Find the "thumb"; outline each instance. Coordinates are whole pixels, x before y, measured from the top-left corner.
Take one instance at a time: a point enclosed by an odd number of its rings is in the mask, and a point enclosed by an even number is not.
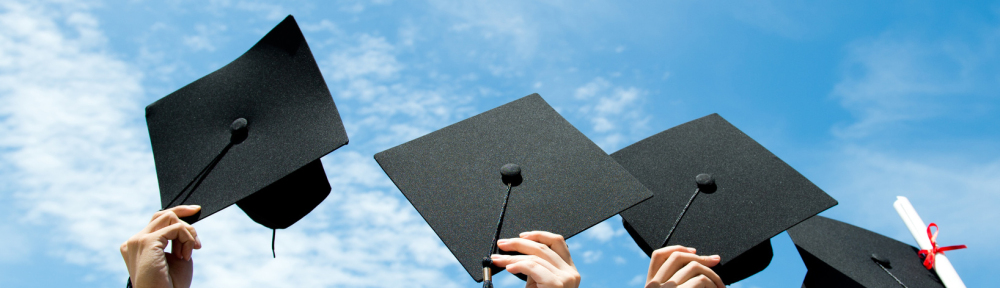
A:
[[[180,205],[164,210],[167,211],[171,211],[179,217],[186,217],[194,215],[199,212],[201,208],[200,205]]]
[[[700,262],[707,267],[713,267],[717,265],[721,262],[721,257],[718,255],[711,255],[709,256],[700,256],[702,261],[698,261]]]

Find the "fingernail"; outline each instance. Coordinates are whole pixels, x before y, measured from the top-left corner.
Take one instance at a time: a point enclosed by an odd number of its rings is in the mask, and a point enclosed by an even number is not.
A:
[[[499,245],[505,244],[510,241],[506,239],[501,239],[497,241],[498,246]]]
[[[519,235],[519,237],[524,237],[529,233],[527,232],[521,232]]]
[[[187,205],[187,207],[193,209],[197,209],[201,208],[200,205]]]
[[[710,259],[714,261],[719,260],[721,259],[719,255],[712,255],[708,257],[710,258]]]
[[[492,256],[491,254],[491,259],[494,260],[500,260],[505,259],[509,256],[497,254],[493,254]]]
[[[690,252],[691,253],[696,253],[697,250],[694,248],[687,248]]]

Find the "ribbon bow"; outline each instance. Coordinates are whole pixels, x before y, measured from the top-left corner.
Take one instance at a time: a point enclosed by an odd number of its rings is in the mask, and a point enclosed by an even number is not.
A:
[[[968,248],[966,245],[957,245],[942,247],[938,247],[936,240],[937,235],[939,231],[939,227],[934,223],[930,223],[927,228],[927,233],[931,243],[931,249],[924,249],[919,251],[920,257],[925,257],[923,264],[928,270],[934,268],[935,256],[938,253],[942,253],[946,251]],[[932,234],[931,227],[936,228]]]

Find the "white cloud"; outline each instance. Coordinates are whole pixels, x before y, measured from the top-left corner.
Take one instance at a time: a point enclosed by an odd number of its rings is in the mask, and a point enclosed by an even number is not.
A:
[[[345,50],[339,51],[330,56],[329,65],[332,69],[330,76],[333,80],[342,80],[355,79],[374,76],[378,79],[387,79],[397,75],[397,72],[404,68],[396,59],[393,53],[394,47],[381,37],[375,37],[363,34],[357,38],[358,45]]]
[[[352,1],[342,1],[342,3],[339,10],[350,13],[360,13],[365,11],[369,3],[375,5],[383,5],[388,4],[392,2],[391,0],[354,0]]]
[[[943,228],[938,240],[941,245],[965,244],[977,247],[975,255],[958,252],[949,255],[957,265],[984,265],[986,260],[1000,258],[1000,249],[990,239],[1000,238],[1000,214],[995,207],[1000,200],[1000,161],[994,149],[980,149],[975,146],[995,146],[994,135],[963,127],[942,139],[930,135],[941,133],[937,127],[973,122],[993,121],[992,110],[998,98],[998,51],[995,44],[1000,37],[995,27],[987,27],[988,33],[974,33],[968,38],[921,39],[904,32],[889,31],[873,38],[859,40],[848,46],[848,55],[843,65],[843,77],[830,94],[855,117],[853,122],[834,126],[832,132],[840,149],[831,153],[825,190],[841,203],[823,214],[880,233],[912,245],[914,241],[891,206],[896,196],[907,196],[926,223],[935,222]]]
[[[619,256],[615,256],[613,260],[616,263],[614,264],[622,265],[627,263],[627,260],[623,257]]]
[[[606,151],[614,151],[620,148],[627,141],[642,136],[646,131],[648,122],[651,118],[643,109],[646,92],[635,87],[623,87],[615,86],[610,82],[598,76],[593,80],[577,88],[574,93],[574,98],[583,103],[578,110],[581,116],[590,120],[592,131],[601,136],[594,138],[595,142]]]
[[[839,207],[852,207],[847,210],[834,207],[830,213],[847,222],[880,232],[911,244],[912,238],[907,232],[892,207],[895,196],[907,196],[926,222],[937,222],[943,229],[940,240],[944,243],[960,242],[979,247],[979,253],[1000,257],[1000,252],[990,239],[1000,238],[1000,211],[994,208],[1000,199],[1000,159],[988,159],[962,160],[961,152],[955,152],[951,155],[937,155],[892,153],[851,145],[842,152],[835,171],[838,176],[827,190],[839,200]]]
[[[594,263],[600,260],[602,260],[601,259],[603,255],[603,251],[599,250],[586,250],[579,254],[581,256],[579,256],[583,263]]]
[[[0,235],[5,235],[5,237],[0,237],[0,244],[3,247],[17,247],[14,249],[4,249],[0,250],[0,263],[24,263],[29,260],[29,258],[34,249],[30,237],[26,236],[17,226],[9,223],[0,224]]]
[[[525,281],[521,280],[512,274],[508,273],[501,273],[494,276],[494,279],[499,279],[494,281],[495,287],[502,287],[519,288],[525,286]]]
[[[289,15],[289,11],[281,5],[265,3],[262,3],[254,1],[241,1],[236,4],[236,8],[253,12],[260,12],[265,15],[264,18],[268,20],[276,21],[284,18]]]
[[[125,274],[117,246],[143,226],[152,212],[158,210],[156,179],[143,120],[144,91],[141,72],[105,50],[105,40],[97,22],[83,6],[4,2],[0,15],[0,65],[0,165],[3,193],[12,195],[14,209],[23,210],[21,221],[51,232],[53,240],[37,235],[26,235],[46,252],[67,262],[95,269],[89,279],[119,285]],[[355,141],[324,159],[332,176],[333,192],[314,212],[289,229],[277,232],[277,259],[270,259],[270,231],[255,223],[236,208],[226,209],[196,224],[206,247],[195,253],[196,269],[195,286],[256,287],[382,287],[389,283],[403,283],[415,287],[456,287],[453,275],[464,276],[451,255],[407,202],[399,197],[370,156],[374,147],[364,142]],[[400,131],[396,137],[409,137],[459,116],[469,108],[460,106],[465,96],[455,96],[440,90],[424,90],[400,84],[381,84],[381,79],[397,75],[402,66],[342,75],[348,91],[359,92],[356,97],[337,96],[338,104],[355,102],[348,115],[360,115],[353,127]],[[357,46],[324,55],[356,55],[354,59],[329,57],[325,63],[395,63],[391,47],[382,39],[361,36]],[[408,127],[392,126],[389,117],[405,117]],[[382,55],[349,54],[370,48]],[[0,255],[6,260],[26,256],[9,254]],[[14,236],[3,243],[18,243]],[[369,131],[361,134],[385,134]]]
[[[1000,252],[995,246],[981,240],[1000,237],[1000,212],[993,208],[1000,200],[1000,160],[995,153],[982,154],[971,144],[967,149],[961,144],[989,140],[993,135],[956,137],[948,140],[955,149],[932,149],[926,143],[942,141],[921,134],[913,135],[887,146],[881,143],[904,131],[931,131],[921,126],[926,123],[937,124],[956,119],[990,118],[988,109],[976,108],[991,106],[998,99],[996,76],[998,63],[996,41],[1000,36],[994,27],[966,39],[922,39],[898,36],[906,33],[887,32],[875,38],[859,40],[848,47],[849,53],[844,65],[844,77],[831,93],[856,118],[855,123],[834,127],[833,131],[842,149],[833,154],[835,167],[827,191],[838,199],[841,207],[852,207],[849,211],[834,207],[828,213],[848,222],[911,243],[913,238],[906,232],[891,205],[897,195],[909,197],[925,221],[941,223],[950,239],[962,239],[962,243],[983,247],[982,253],[996,257]]]
[[[635,276],[629,281],[628,285],[634,287],[643,286],[646,282],[646,276],[648,275],[643,274],[639,274]]]
[[[349,134],[355,131],[383,131],[371,141],[383,149],[417,137],[471,115],[474,110],[471,106],[472,96],[453,92],[455,84],[448,80],[428,89],[414,84],[420,82],[412,73],[420,74],[421,70],[410,72],[397,59],[395,46],[382,37],[374,37],[364,33],[350,39],[351,46],[333,52],[320,64],[329,82],[336,99],[344,99],[357,102],[353,109],[340,111],[355,121],[346,121]]]
[[[604,221],[584,231],[583,235],[587,238],[599,241],[599,242],[606,243],[614,238],[625,234],[627,232],[623,229],[619,230],[614,228],[608,221],[616,221],[617,217]]]
[[[183,43],[195,51],[215,51],[220,38],[219,35],[227,30],[227,26],[220,24],[205,25],[203,24],[197,24],[195,27],[196,35],[183,36]]]
[[[146,152],[144,131],[134,124],[141,119],[141,114],[127,111],[143,111],[137,100],[143,91],[139,84],[141,74],[123,62],[107,55],[101,48],[105,41],[93,16],[74,10],[86,7],[72,5],[49,7],[44,3],[4,2],[0,11],[0,53],[0,83],[0,156],[2,165],[11,172],[1,176],[13,187],[14,207],[24,212],[22,221],[53,229],[54,240],[39,239],[51,254],[70,263],[95,266],[106,271],[120,271],[120,256],[114,247],[143,225],[142,219],[148,218],[143,211],[155,211],[155,199],[142,193],[156,189],[150,154]]]
[[[834,88],[832,95],[856,117],[857,121],[845,127],[839,127],[834,130],[835,135],[844,138],[860,138],[883,132],[922,120],[958,115],[966,116],[985,113],[974,108],[984,97],[996,99],[998,86],[995,78],[996,72],[993,64],[1000,64],[995,56],[998,52],[992,43],[1000,39],[1000,35],[987,34],[978,39],[984,43],[970,43],[952,40],[924,40],[900,38],[891,33],[887,33],[875,39],[859,41],[848,47],[850,52],[844,65],[843,78]]]
[[[518,3],[482,1],[431,1],[431,4],[441,11],[457,19],[457,24],[452,25],[452,30],[459,32],[472,31],[479,33],[475,37],[485,40],[511,43],[517,58],[525,59],[531,58],[539,43],[539,30],[532,18],[525,18],[528,9]]]

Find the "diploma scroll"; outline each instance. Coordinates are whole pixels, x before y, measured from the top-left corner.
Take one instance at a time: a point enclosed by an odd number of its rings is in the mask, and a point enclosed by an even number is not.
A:
[[[927,232],[927,227],[906,197],[898,196],[893,205],[917,243],[920,249],[924,250],[931,249],[932,245]],[[937,253],[935,257],[934,269],[946,288],[964,288],[966,287],[960,278],[950,262],[943,253]]]

